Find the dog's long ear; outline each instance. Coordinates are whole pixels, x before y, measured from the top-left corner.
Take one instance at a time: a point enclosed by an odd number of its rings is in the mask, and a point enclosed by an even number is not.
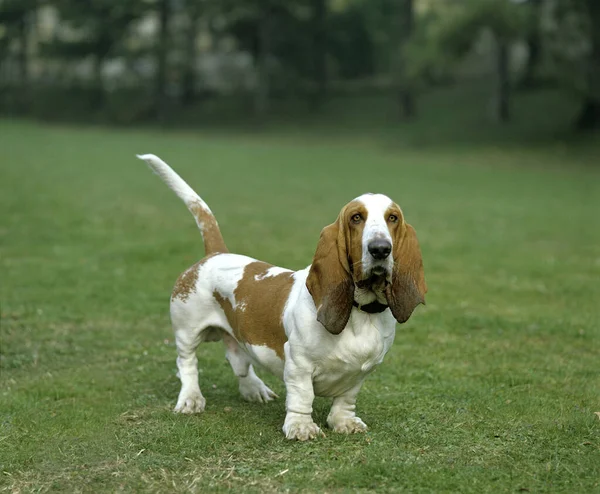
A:
[[[354,286],[349,267],[345,236],[343,231],[342,214],[337,221],[322,230],[313,261],[307,278],[306,285],[312,297],[317,309],[317,319],[331,334],[338,334],[342,332],[349,320],[354,293]]]
[[[386,290],[386,298],[394,317],[400,324],[407,321],[416,307],[420,303],[425,304],[424,296],[427,291],[421,253],[415,230],[411,225],[405,223],[400,225],[394,238],[393,253],[394,266],[391,283]]]

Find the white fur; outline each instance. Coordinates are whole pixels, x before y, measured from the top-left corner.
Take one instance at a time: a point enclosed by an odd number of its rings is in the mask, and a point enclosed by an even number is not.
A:
[[[368,272],[377,266],[381,266],[385,268],[387,272],[391,272],[393,261],[391,256],[384,260],[376,260],[369,254],[368,247],[369,243],[377,239],[383,239],[388,240],[392,245],[392,239],[387,224],[387,220],[385,214],[388,208],[393,204],[390,198],[381,194],[365,194],[355,199],[363,204],[367,210],[368,214],[364,226],[362,242],[362,263],[364,272]]]
[[[264,274],[260,275],[255,275],[255,280],[259,281],[269,277],[274,277],[280,274],[292,272],[288,269],[274,266],[274,267],[269,268]]]
[[[309,268],[294,273],[294,282],[283,315],[283,322],[288,340],[284,347],[285,360],[281,360],[272,349],[265,346],[250,345],[236,342],[244,352],[234,356],[228,347],[227,357],[240,381],[240,392],[245,399],[268,402],[274,395],[254,373],[251,364],[257,363],[285,381],[287,393],[286,401],[287,413],[283,429],[287,438],[305,440],[322,434],[312,420],[312,403],[315,395],[335,398],[327,423],[335,432],[359,432],[367,428],[355,413],[356,397],[364,379],[383,359],[392,344],[395,333],[395,321],[389,310],[376,314],[368,314],[353,307],[348,325],[340,335],[331,335],[316,319],[316,309],[305,284]],[[224,329],[227,337],[234,341],[234,333],[221,308],[212,295],[214,290],[235,303],[234,291],[246,265],[255,260],[235,254],[219,254],[208,260],[200,267],[195,289],[185,301],[174,299],[171,305],[171,312],[179,355],[177,362],[182,385],[176,411],[191,413],[202,411],[205,403],[199,388],[195,352],[198,343],[203,340],[202,333],[204,329],[216,326]]]
[[[202,412],[206,403],[199,389],[196,350],[199,343],[214,336],[215,328],[223,328],[222,337],[226,347],[226,355],[239,382],[240,392],[246,400],[266,402],[276,396],[255,374],[252,364],[259,364],[284,380],[286,388],[286,414],[283,430],[287,438],[302,440],[314,438],[323,434],[312,418],[312,405],[315,395],[334,398],[327,422],[334,431],[344,433],[366,431],[366,425],[355,413],[356,398],[364,379],[383,359],[393,342],[395,333],[395,321],[389,309],[377,314],[368,314],[353,307],[347,327],[338,335],[331,334],[317,321],[315,304],[305,284],[310,266],[293,274],[294,281],[282,315],[283,324],[288,341],[284,345],[284,361],[269,347],[246,344],[237,341],[221,307],[212,294],[216,292],[231,301],[233,308],[237,304],[234,293],[246,266],[255,260],[249,257],[233,254],[218,254],[199,265],[195,288],[185,300],[174,298],[171,304],[171,312],[178,352],[177,364],[182,385],[175,411],[185,413]],[[362,247],[372,238],[388,235],[384,213],[392,201],[383,195],[365,195],[358,198],[368,211]],[[184,201],[202,201],[197,195],[169,166],[153,155],[140,155]],[[290,270],[273,267],[262,278],[274,276]],[[371,266],[371,260],[363,258],[363,262]]]
[[[145,154],[143,155],[135,155],[140,159],[146,162],[149,166],[163,181],[184,203],[190,210],[194,206],[199,206],[211,215],[213,214],[209,207],[198,195],[171,167],[158,157],[152,154]],[[204,223],[195,215],[196,222],[204,240]]]
[[[266,346],[245,344],[244,347],[254,362],[257,362],[262,367],[281,379],[283,379],[284,367],[284,363],[274,350]]]
[[[135,155],[140,159],[145,161],[149,166],[182,201],[187,205],[194,202],[199,203],[206,210],[210,213],[210,209],[208,206],[198,195],[173,169],[160,158],[152,154],[145,154],[143,155]]]

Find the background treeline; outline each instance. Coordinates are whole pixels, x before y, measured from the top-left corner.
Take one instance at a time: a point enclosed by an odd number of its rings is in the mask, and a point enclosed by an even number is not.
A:
[[[351,104],[366,94],[386,99],[385,109],[398,120],[420,119],[420,99],[440,86],[468,86],[475,82],[487,92],[486,102],[481,112],[502,123],[511,119],[515,91],[542,91],[551,86],[569,94],[577,108],[572,126],[581,130],[600,126],[600,0],[121,0],[0,0],[0,110],[3,114],[125,123],[156,120],[164,122],[229,115],[235,118],[267,119],[273,115],[320,114],[335,100]]]

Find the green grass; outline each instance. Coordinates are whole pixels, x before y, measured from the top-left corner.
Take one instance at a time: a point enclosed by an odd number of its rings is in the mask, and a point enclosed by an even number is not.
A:
[[[389,146],[389,134],[380,142],[339,135],[331,141],[304,133],[185,133],[57,127],[0,120],[1,375],[0,394],[0,488],[11,492],[50,491],[73,492],[126,491],[182,492],[216,490],[278,491],[541,492],[600,492],[600,394],[599,355],[600,328],[600,144],[495,145],[426,147]],[[366,382],[358,402],[359,414],[371,428],[366,435],[343,436],[334,434],[310,443],[290,443],[283,438],[284,386],[262,371],[261,375],[282,398],[266,406],[242,402],[220,343],[199,347],[200,378],[208,409],[201,416],[177,416],[171,412],[179,389],[175,373],[175,350],[168,320],[168,296],[178,274],[203,255],[201,238],[187,210],[133,154],[152,151],[166,159],[194,186],[216,213],[230,249],[294,269],[310,264],[320,229],[334,219],[343,204],[366,190],[386,193],[399,202],[420,237],[429,290],[427,306],[419,308],[408,323],[398,328],[396,342],[383,364]],[[324,425],[329,401],[316,399],[315,420]]]

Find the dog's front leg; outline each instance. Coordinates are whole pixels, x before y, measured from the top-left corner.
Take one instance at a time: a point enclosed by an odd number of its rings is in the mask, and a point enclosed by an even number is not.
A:
[[[287,439],[304,441],[324,434],[312,418],[312,405],[314,398],[314,393],[312,379],[312,366],[305,359],[299,358],[294,359],[289,350],[289,343],[285,344],[285,354],[284,379],[286,387],[286,417],[283,427],[283,431]]]
[[[342,395],[335,397],[329,414],[327,420],[328,426],[336,432],[348,434],[352,433],[363,432],[367,430],[367,426],[355,413],[357,395],[360,390],[362,385],[362,380],[352,388]]]

